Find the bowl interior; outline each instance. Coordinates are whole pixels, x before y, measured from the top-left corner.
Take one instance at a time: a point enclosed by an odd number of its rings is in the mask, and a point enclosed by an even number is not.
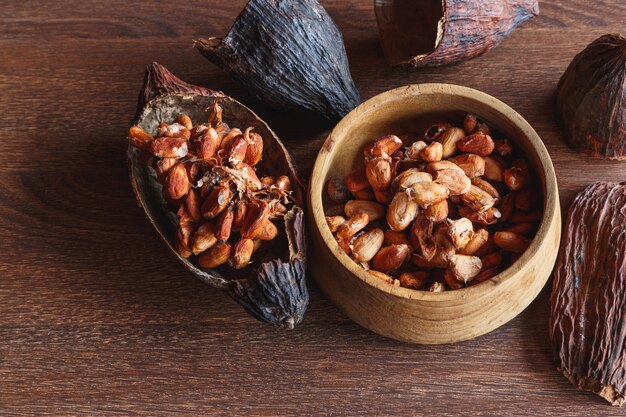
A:
[[[363,147],[375,139],[385,134],[422,133],[432,124],[438,122],[448,122],[460,127],[466,114],[471,113],[486,121],[491,128],[511,140],[528,161],[535,180],[540,184],[544,202],[544,217],[532,243],[526,251],[514,264],[522,263],[536,251],[552,220],[552,211],[545,208],[557,203],[554,198],[557,194],[553,168],[548,153],[538,135],[520,115],[500,101],[488,95],[469,88],[445,84],[422,84],[404,87],[389,91],[368,100],[343,119],[330,134],[316,162],[310,184],[310,197],[314,220],[322,235],[344,266],[360,278],[380,289],[403,297],[433,300],[447,300],[467,296],[471,292],[479,292],[484,283],[470,287],[442,293],[432,293],[391,286],[368,274],[339,249],[326,225],[323,211],[334,204],[327,196],[325,185],[332,176],[344,176],[363,163]],[[511,266],[489,281],[497,283],[509,279]]]

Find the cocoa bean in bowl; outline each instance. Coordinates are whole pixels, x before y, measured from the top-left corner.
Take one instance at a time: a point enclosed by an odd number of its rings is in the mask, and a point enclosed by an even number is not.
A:
[[[539,136],[518,113],[493,97],[469,88],[445,84],[422,84],[403,87],[383,93],[367,101],[348,114],[329,135],[315,163],[309,186],[310,226],[313,244],[311,271],[322,289],[347,315],[366,328],[388,337],[415,343],[449,343],[469,339],[490,332],[515,317],[534,299],[546,283],[557,257],[561,226],[558,190],[552,162]]]

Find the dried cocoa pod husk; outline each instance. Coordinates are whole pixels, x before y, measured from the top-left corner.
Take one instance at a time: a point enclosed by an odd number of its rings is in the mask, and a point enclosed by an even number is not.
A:
[[[626,113],[624,109],[626,98],[625,78],[626,74],[626,37],[616,34],[607,34],[595,40],[574,58],[562,76],[558,84],[556,96],[556,111],[557,119],[563,131],[563,135],[568,145],[578,151],[591,156],[601,158],[622,160],[626,159]]]
[[[538,0],[497,0],[493,1],[473,0],[414,1],[398,0],[375,0],[374,4],[382,46],[387,62],[393,66],[402,65],[417,67],[439,66],[457,63],[477,56],[495,47],[521,23],[539,13]]]
[[[625,255],[626,251],[626,183],[597,182],[590,185],[576,197],[569,211],[559,256],[555,269],[551,301],[550,336],[557,369],[578,388],[595,392],[613,405],[621,406],[626,399],[626,319],[624,283],[626,279]]]
[[[250,0],[234,22],[226,37],[222,39],[213,37],[194,41],[195,46],[203,56],[226,71],[258,99],[279,108],[289,109],[302,108],[316,112],[330,119],[341,118],[359,104],[360,98],[351,77],[342,36],[332,19],[317,0],[282,1]]]
[[[177,220],[165,206],[161,193],[162,187],[152,169],[147,166],[140,153],[146,153],[130,145],[127,153],[131,182],[137,199],[153,226],[168,248],[190,272],[205,283],[227,292],[255,318],[283,328],[292,328],[302,321],[309,299],[306,283],[304,224],[302,206],[304,189],[296,173],[291,157],[273,131],[255,114],[241,103],[220,93],[188,84],[176,77],[159,64],[153,63],[147,67],[143,87],[139,97],[135,123],[147,132],[156,132],[160,122],[170,122],[183,113],[190,117],[197,124],[205,123],[212,114],[211,110],[217,100],[222,111],[223,122],[216,127],[218,133],[226,131],[225,122],[233,126],[254,127],[254,131],[262,136],[264,143],[264,157],[257,165],[260,171],[277,178],[285,174],[290,178],[291,188],[289,211],[277,222],[282,237],[269,244],[262,262],[255,262],[239,270],[234,270],[227,267],[203,268],[195,257],[185,258],[179,254],[176,248]],[[211,187],[205,183],[200,189],[200,194],[206,198]]]

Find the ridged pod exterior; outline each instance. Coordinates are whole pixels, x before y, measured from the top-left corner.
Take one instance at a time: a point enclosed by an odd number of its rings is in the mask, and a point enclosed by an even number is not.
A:
[[[214,100],[218,99],[223,111],[223,121],[233,126],[252,126],[264,139],[263,160],[256,166],[266,175],[287,175],[291,181],[294,203],[279,228],[284,235],[272,242],[271,250],[257,266],[246,273],[238,271],[228,271],[234,276],[226,276],[216,270],[201,268],[195,261],[181,257],[175,247],[177,217],[165,207],[160,184],[153,171],[146,163],[142,151],[132,146],[128,147],[127,156],[131,181],[138,203],[144,210],[149,220],[172,254],[197,278],[213,287],[226,291],[254,317],[279,327],[292,328],[301,322],[308,306],[309,296],[306,284],[306,251],[304,231],[303,187],[290,156],[274,132],[257,115],[244,105],[221,93],[186,83],[175,76],[164,67],[155,62],[147,67],[143,86],[139,95],[137,112],[134,122],[148,132],[155,131],[159,121],[169,122],[181,113],[189,115],[195,123],[207,121],[207,110],[212,108]]]
[[[590,44],[574,58],[561,78],[557,87],[556,114],[563,131],[565,141],[575,150],[594,157],[607,159],[626,160],[626,38],[620,35],[611,34],[602,36]]]
[[[626,393],[626,183],[597,182],[589,186],[577,196],[569,212],[566,230],[556,268],[551,301],[550,335],[557,368],[578,388],[595,392],[614,405],[623,405]]]
[[[403,0],[373,0],[377,18],[381,41],[387,61],[393,66],[403,65],[417,67],[434,67],[452,64],[476,57],[499,45],[517,26],[532,17],[539,14],[538,0],[420,0],[407,1]],[[416,46],[428,48],[422,53],[416,53]],[[431,33],[421,33],[422,29]]]
[[[332,120],[341,118],[359,104],[360,99],[351,76],[342,35],[331,18],[317,0],[250,0],[238,17],[224,39],[214,37],[195,40],[195,46],[203,56],[223,69],[261,101],[282,109],[307,109],[318,113]]]

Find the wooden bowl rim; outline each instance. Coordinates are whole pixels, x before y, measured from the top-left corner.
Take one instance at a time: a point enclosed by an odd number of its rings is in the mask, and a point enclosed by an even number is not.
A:
[[[309,203],[311,208],[322,207],[322,195],[326,184],[322,180],[324,168],[332,161],[335,144],[334,133],[365,116],[370,112],[387,103],[401,101],[413,96],[424,95],[445,95],[461,97],[476,101],[498,112],[516,126],[526,137],[537,154],[545,179],[546,190],[544,214],[537,232],[528,248],[514,263],[494,277],[475,286],[438,293],[393,286],[373,276],[360,267],[341,250],[327,226],[324,215],[318,216],[318,210],[311,210],[315,224],[331,252],[348,271],[369,285],[385,293],[405,299],[432,302],[458,301],[470,298],[475,299],[484,297],[497,287],[507,284],[517,276],[523,276],[520,273],[539,252],[540,248],[548,235],[550,227],[556,218],[559,205],[558,198],[558,188],[553,164],[545,145],[531,125],[518,113],[508,105],[492,96],[478,90],[453,84],[441,83],[421,83],[408,85],[385,91],[363,102],[343,118],[332,130],[325,141],[315,162],[309,182]]]

